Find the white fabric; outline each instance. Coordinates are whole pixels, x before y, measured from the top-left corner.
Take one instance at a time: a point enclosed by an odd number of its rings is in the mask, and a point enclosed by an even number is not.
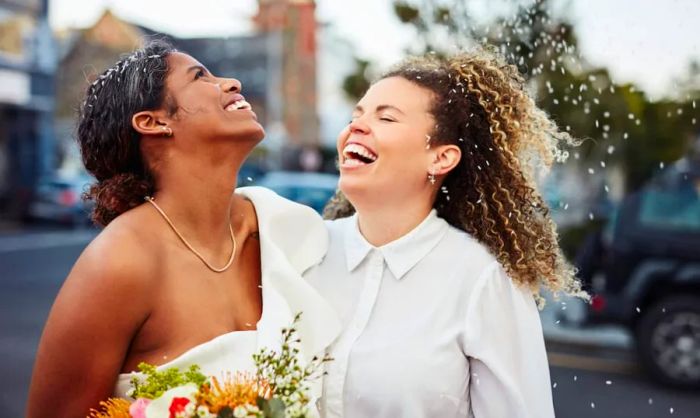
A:
[[[343,324],[343,332],[331,347],[331,354],[336,360],[328,364],[322,403],[327,417],[421,417],[546,418],[554,416],[548,365],[540,321],[534,298],[529,292],[515,286],[501,266],[485,247],[467,234],[451,226],[433,211],[422,223],[402,238],[379,248],[369,245],[358,230],[356,216],[326,223],[330,232],[329,252],[322,263],[304,275],[337,310]]]
[[[320,261],[325,253],[328,241],[328,234],[320,217],[311,209],[284,199],[267,189],[259,187],[238,188],[235,192],[249,199],[255,207],[260,235],[262,295],[263,304],[262,315],[257,325],[257,330],[227,333],[195,347],[169,362],[160,366],[159,370],[174,366],[184,369],[193,364],[198,364],[205,375],[218,376],[225,372],[250,371],[254,369],[252,354],[262,347],[278,349],[281,341],[281,329],[290,325],[296,313],[302,312],[302,318],[297,328],[301,342],[301,354],[306,361],[316,354],[321,354],[340,332],[340,323],[332,308],[302,277],[303,272]],[[128,398],[125,394],[130,387],[131,377],[137,373],[119,374],[113,396]],[[312,398],[320,396],[322,382],[318,381],[312,388]]]

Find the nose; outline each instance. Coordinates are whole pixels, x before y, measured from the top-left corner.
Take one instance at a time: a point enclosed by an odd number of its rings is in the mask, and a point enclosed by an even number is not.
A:
[[[350,133],[361,134],[368,134],[370,130],[368,125],[363,121],[361,117],[356,117],[351,121],[349,125],[349,129]]]
[[[240,93],[242,88],[241,82],[239,80],[231,78],[224,78],[226,79],[222,79],[221,88],[226,92],[236,93]]]

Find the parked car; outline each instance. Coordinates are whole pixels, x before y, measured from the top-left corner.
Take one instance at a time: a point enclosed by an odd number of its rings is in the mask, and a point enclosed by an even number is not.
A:
[[[286,198],[299,203],[309,206],[321,214],[325,205],[334,194],[336,190],[338,182],[338,176],[334,174],[302,172],[274,171],[269,173],[255,183],[256,185],[266,187]]]
[[[633,332],[641,362],[650,375],[660,382],[677,387],[700,388],[700,164],[690,164],[688,160],[681,160],[637,192],[624,199],[604,229],[588,239],[579,252],[576,262],[583,280],[591,284],[594,296],[588,310],[588,322],[623,324]]]
[[[92,224],[89,216],[92,205],[83,201],[81,196],[94,180],[87,173],[73,176],[65,176],[57,175],[40,181],[35,191],[33,199],[28,208],[28,215],[30,219],[48,221],[74,226],[86,226]]]

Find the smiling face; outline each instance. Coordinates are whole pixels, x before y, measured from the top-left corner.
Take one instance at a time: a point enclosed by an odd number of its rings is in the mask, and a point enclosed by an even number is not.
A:
[[[356,106],[351,123],[338,137],[337,146],[339,155],[340,175],[339,187],[356,207],[361,201],[376,200],[378,195],[384,203],[389,204],[418,196],[429,198],[434,187],[426,180],[435,158],[435,148],[428,142],[436,122],[430,112],[433,96],[432,92],[401,77],[390,77],[374,83]]]
[[[184,140],[191,146],[199,145],[203,141],[234,141],[251,145],[251,149],[264,137],[264,131],[251,107],[241,94],[241,83],[235,79],[220,78],[213,75],[200,63],[191,56],[181,53],[173,53],[168,57],[170,70],[166,85],[169,97],[178,105],[177,111],[168,124],[175,136]]]

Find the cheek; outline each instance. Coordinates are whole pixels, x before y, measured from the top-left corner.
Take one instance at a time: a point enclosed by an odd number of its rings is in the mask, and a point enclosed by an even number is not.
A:
[[[381,164],[381,168],[393,172],[398,175],[414,175],[414,173],[424,173],[427,169],[427,146],[429,145],[424,138],[421,138],[414,133],[406,132],[402,132],[398,135],[395,135],[381,142],[378,151],[380,155]]]
[[[341,155],[342,151],[343,144],[345,143],[350,133],[350,125],[346,125],[344,129],[341,131],[336,140],[336,148],[338,155]]]

